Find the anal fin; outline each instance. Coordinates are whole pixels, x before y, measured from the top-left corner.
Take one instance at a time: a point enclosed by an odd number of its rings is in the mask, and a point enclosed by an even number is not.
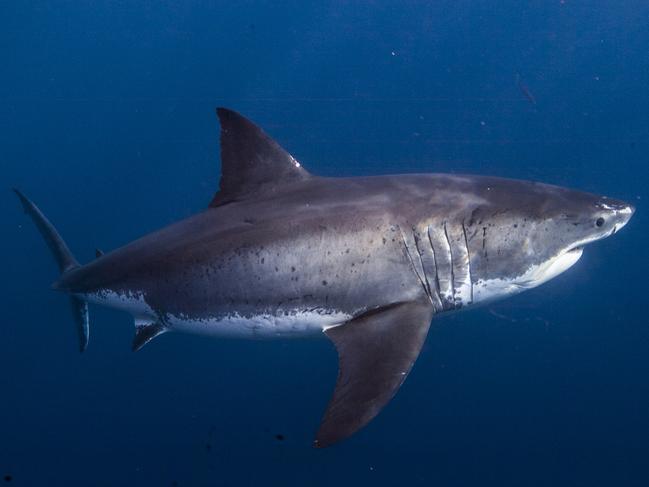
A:
[[[158,321],[154,321],[154,322],[138,320],[136,318],[135,325],[135,335],[132,344],[132,351],[138,351],[145,345],[154,338],[168,330],[163,324]]]
[[[327,329],[325,333],[335,344],[339,358],[339,370],[335,391],[322,420],[315,442],[315,447],[326,447],[351,435],[371,421],[393,397],[407,376],[425,341],[434,311],[430,301],[394,303],[375,310],[369,311],[341,325]]]

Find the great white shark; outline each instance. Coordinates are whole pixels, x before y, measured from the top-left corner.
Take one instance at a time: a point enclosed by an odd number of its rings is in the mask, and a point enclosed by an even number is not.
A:
[[[89,327],[88,302],[128,311],[135,321],[134,351],[164,332],[181,331],[226,337],[257,338],[327,336],[338,350],[339,371],[336,385],[314,443],[322,448],[351,435],[375,417],[401,386],[423,346],[432,319],[437,315],[511,295],[538,286],[576,264],[585,246],[614,234],[630,220],[635,208],[623,201],[546,184],[483,176],[439,174],[411,174],[369,177],[331,178],[314,176],[256,125],[234,111],[219,107],[222,170],[219,189],[206,210],[137,240],[81,266],[51,223],[29,199],[16,189],[25,211],[31,216],[57,261],[62,274],[52,287],[70,295],[82,351],[87,347]]]

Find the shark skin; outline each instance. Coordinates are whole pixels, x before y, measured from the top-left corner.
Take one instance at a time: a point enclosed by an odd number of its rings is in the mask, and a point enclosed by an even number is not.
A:
[[[350,436],[374,418],[399,389],[418,356],[434,315],[501,298],[538,286],[576,264],[585,245],[614,234],[630,220],[635,208],[622,201],[541,183],[484,176],[437,174],[420,174],[346,178],[327,178],[310,175],[301,164],[253,123],[231,110],[220,109],[222,175],[219,190],[206,210],[108,253],[98,251],[96,260],[80,266],[50,222],[30,200],[16,190],[26,212],[32,217],[63,272],[53,288],[70,294],[82,350],[88,345],[88,302],[125,310],[133,316],[136,330],[133,349],[139,349],[155,337],[169,331],[255,339],[325,335],[333,342],[339,354],[339,375],[334,393],[325,413],[314,445],[324,447]]]

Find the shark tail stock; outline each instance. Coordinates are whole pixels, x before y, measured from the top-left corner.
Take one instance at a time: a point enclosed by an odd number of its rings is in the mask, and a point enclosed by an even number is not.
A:
[[[49,248],[58,265],[62,275],[80,266],[78,262],[72,254],[65,242],[56,229],[35,204],[30,200],[21,192],[14,188],[14,191],[19,198],[26,214],[28,214],[36,226]],[[88,345],[89,333],[89,321],[88,304],[83,300],[75,296],[70,295],[70,299],[73,315],[79,338],[79,348],[81,352],[85,351]]]

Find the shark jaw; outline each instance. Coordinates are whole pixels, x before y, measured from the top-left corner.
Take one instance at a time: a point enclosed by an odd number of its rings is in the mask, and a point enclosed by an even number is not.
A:
[[[525,273],[512,279],[499,279],[481,280],[474,284],[474,304],[481,304],[490,302],[507,297],[538,286],[559,275],[574,265],[581,258],[583,251],[583,247],[577,246],[564,251],[540,264],[531,266]]]

